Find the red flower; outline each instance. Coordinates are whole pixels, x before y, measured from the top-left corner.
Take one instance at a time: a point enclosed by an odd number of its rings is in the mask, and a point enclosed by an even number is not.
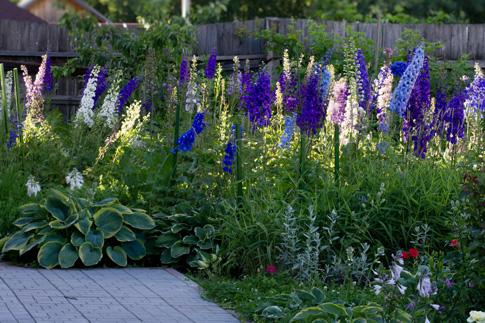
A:
[[[452,247],[459,248],[460,246],[459,241],[456,239],[452,239],[450,242],[450,246]]]
[[[403,251],[401,255],[402,259],[408,259],[410,256],[408,252],[404,251]]]
[[[274,274],[278,271],[276,266],[274,264],[270,264],[266,266],[265,272],[270,274]]]
[[[418,250],[414,248],[410,248],[409,251],[409,256],[413,258],[417,258],[419,256],[419,252]]]

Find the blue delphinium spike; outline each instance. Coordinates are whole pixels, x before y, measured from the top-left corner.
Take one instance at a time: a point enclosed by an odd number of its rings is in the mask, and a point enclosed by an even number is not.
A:
[[[195,141],[196,135],[200,134],[204,130],[205,126],[204,119],[204,113],[198,112],[195,116],[191,128],[182,134],[177,141],[177,146],[171,150],[173,153],[177,151],[185,152],[193,150],[192,149]]]
[[[289,145],[293,137],[296,121],[296,113],[291,113],[293,114],[287,115],[285,117],[285,127],[284,132],[281,137],[279,145],[280,148],[287,148]]]

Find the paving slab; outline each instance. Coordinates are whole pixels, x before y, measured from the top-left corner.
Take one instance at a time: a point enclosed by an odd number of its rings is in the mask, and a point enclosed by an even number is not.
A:
[[[175,270],[166,268],[125,268],[59,269],[51,270],[19,267],[0,261],[0,323],[27,322],[39,323],[44,322],[52,323],[57,322],[79,323],[84,322],[109,323],[136,322],[227,323],[240,322],[233,314],[206,300],[201,298],[199,286]]]

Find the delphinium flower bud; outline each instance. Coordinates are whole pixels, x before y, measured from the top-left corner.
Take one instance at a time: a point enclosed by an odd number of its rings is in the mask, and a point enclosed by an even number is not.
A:
[[[205,72],[205,77],[210,80],[214,78],[216,72],[217,58],[216,52],[215,49],[214,49],[209,57],[206,67]]]

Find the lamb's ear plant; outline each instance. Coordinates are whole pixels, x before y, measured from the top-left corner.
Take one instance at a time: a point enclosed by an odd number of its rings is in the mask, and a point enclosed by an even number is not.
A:
[[[31,203],[23,205],[20,209],[21,216],[13,224],[20,229],[6,241],[1,252],[17,251],[21,257],[37,250],[37,263],[44,268],[53,268],[59,266],[63,268],[69,268],[81,263],[85,266],[93,266],[99,264],[106,255],[112,263],[123,267],[127,265],[129,259],[136,261],[142,259],[146,254],[144,231],[153,229],[155,225],[154,220],[142,209],[131,209],[119,203],[116,198],[109,198],[96,202],[92,202],[51,188],[46,198],[39,203]]]

